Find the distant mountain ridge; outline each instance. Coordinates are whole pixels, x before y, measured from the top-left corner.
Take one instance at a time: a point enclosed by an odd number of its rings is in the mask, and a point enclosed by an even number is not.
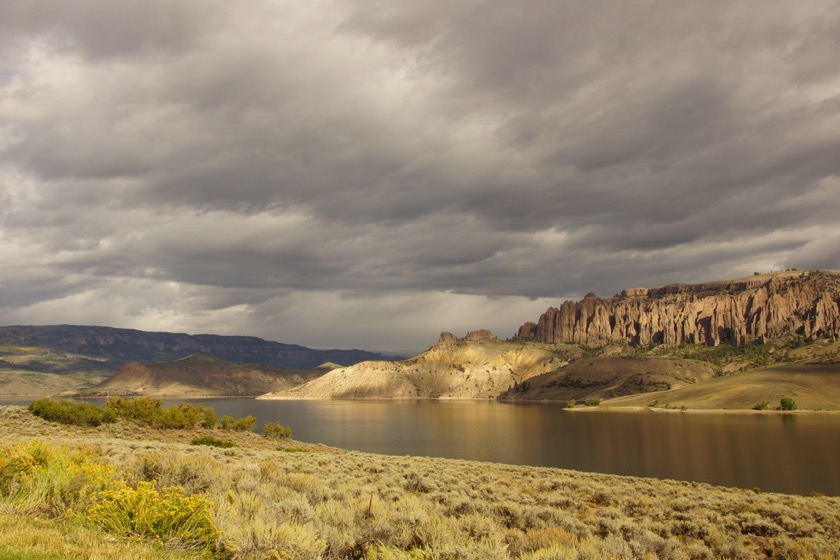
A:
[[[528,322],[521,326],[517,334],[520,339],[548,343],[568,343],[601,346],[612,343],[624,343],[630,346],[701,344],[715,346],[719,344],[742,345],[755,341],[760,342],[787,337],[800,337],[806,340],[823,339],[836,340],[840,335],[840,273],[824,271],[788,271],[734,280],[699,284],[674,284],[651,289],[639,288],[626,290],[611,298],[602,298],[590,293],[580,302],[566,301],[558,308],[549,308],[536,323]]]
[[[34,346],[48,348],[67,353],[104,359],[114,363],[161,361],[176,360],[192,354],[206,354],[232,362],[259,364],[295,369],[309,369],[325,362],[334,362],[345,366],[368,360],[389,359],[382,354],[356,349],[349,350],[331,349],[320,350],[297,345],[264,340],[256,337],[156,332],[98,326],[54,325],[50,326],[10,326],[0,327],[0,345]]]

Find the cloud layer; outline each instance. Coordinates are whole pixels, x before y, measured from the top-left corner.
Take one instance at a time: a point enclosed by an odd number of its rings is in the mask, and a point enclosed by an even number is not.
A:
[[[505,337],[550,305],[591,291],[609,296],[625,287],[717,279],[788,267],[840,268],[840,36],[840,8],[834,1],[664,3],[641,0],[605,2],[408,1],[237,2],[132,0],[60,2],[14,0],[0,4],[0,267],[0,323],[94,323],[159,330],[248,334],[307,345],[412,351],[428,346],[440,331],[492,328]]]

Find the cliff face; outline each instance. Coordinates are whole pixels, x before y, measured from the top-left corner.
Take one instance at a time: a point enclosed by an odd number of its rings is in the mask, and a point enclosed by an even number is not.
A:
[[[649,289],[641,288],[626,290],[614,297],[605,300],[590,293],[580,302],[566,301],[558,308],[549,308],[536,323],[527,323],[520,328],[518,335],[521,339],[549,343],[577,343],[598,346],[614,342],[624,342],[633,346],[657,344],[674,345],[685,343],[742,345],[752,341],[761,341],[794,335],[810,339],[822,338],[837,339],[840,335],[840,273],[804,271],[755,276],[739,280],[690,285],[678,284]]]

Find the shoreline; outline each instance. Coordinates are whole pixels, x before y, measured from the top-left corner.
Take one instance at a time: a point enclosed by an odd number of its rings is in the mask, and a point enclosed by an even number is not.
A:
[[[96,396],[68,395],[0,395],[0,401],[14,401],[18,403],[27,403],[41,398],[62,399],[82,399],[86,400],[105,399],[109,397],[132,398],[148,397],[171,401],[191,401],[211,399],[247,399],[265,401],[296,401],[329,402],[333,401],[356,402],[407,402],[411,401],[422,402],[460,402],[493,403],[509,405],[534,405],[559,407],[568,412],[612,412],[635,413],[646,412],[669,413],[744,415],[748,414],[765,415],[840,415],[840,409],[807,409],[785,410],[769,409],[765,410],[745,409],[694,408],[635,406],[591,406],[581,405],[570,408],[565,407],[565,402],[554,400],[501,400],[490,397],[486,398],[468,398],[464,397],[440,398],[397,397],[389,398],[345,398],[341,399],[329,398],[273,397],[265,398],[261,395],[206,395],[202,396],[156,395],[118,395]]]
[[[727,415],[731,414],[744,415],[750,414],[763,415],[799,415],[822,414],[834,415],[840,414],[840,410],[812,410],[808,409],[786,410],[765,410],[743,409],[708,409],[688,408],[684,409],[676,408],[636,407],[590,407],[582,406],[569,409],[563,409],[572,412],[594,412],[598,411],[607,412],[611,411],[618,412],[636,412],[677,413],[700,414],[706,413],[711,414],[723,414]]]

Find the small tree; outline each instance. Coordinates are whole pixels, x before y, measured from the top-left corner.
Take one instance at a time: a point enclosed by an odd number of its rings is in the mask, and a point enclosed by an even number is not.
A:
[[[256,421],[255,417],[251,415],[244,417],[236,420],[232,428],[237,431],[249,431],[253,429],[255,425]]]
[[[576,404],[576,401],[574,400],[570,400],[566,402],[565,408],[575,408]]]
[[[265,437],[271,439],[285,439],[291,437],[292,429],[279,423],[271,422],[267,422],[263,427],[263,432]]]
[[[780,402],[781,410],[786,411],[790,411],[795,410],[798,408],[794,400],[791,398],[786,397],[781,399]]]
[[[236,421],[232,416],[228,415],[223,415],[220,420],[220,425],[223,430],[230,430],[234,428]]]
[[[215,428],[218,422],[218,417],[216,411],[211,407],[202,407],[202,405],[199,405],[202,415],[201,426],[205,428]]]

